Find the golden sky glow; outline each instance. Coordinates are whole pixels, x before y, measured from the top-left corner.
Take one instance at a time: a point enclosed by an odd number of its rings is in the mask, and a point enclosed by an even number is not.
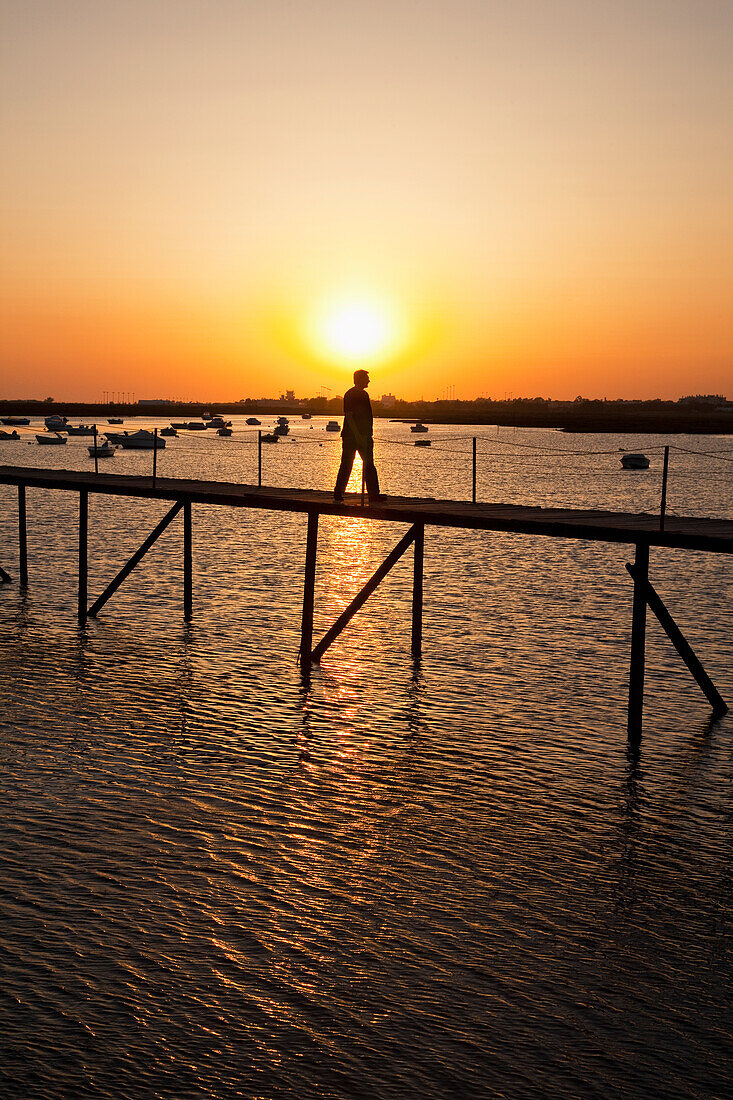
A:
[[[216,399],[345,388],[355,365],[369,366],[373,392],[433,398],[450,382],[460,396],[675,396],[688,392],[733,392],[731,293],[733,146],[730,138],[733,7],[719,0],[283,0],[6,0],[0,7],[0,139],[2,150],[0,395],[98,399],[103,389],[134,390],[138,396]]]
[[[372,293],[361,291],[340,292],[330,300],[324,301],[307,319],[307,338],[317,352],[322,354],[333,363],[364,367],[374,364],[386,363],[401,347],[404,337],[395,317],[395,304],[387,302]]]

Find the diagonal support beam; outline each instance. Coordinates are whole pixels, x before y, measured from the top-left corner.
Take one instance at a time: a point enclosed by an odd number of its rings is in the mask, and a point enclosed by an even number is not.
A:
[[[95,617],[101,609],[160,536],[184,507],[184,502],[180,499],[174,505],[108,586],[102,594],[89,609],[88,616]]]
[[[414,541],[417,533],[417,525],[413,525],[403,538],[391,552],[386,559],[343,612],[312,652],[311,658],[313,662],[317,663],[321,657],[358,611]]]
[[[727,713],[728,707],[718,692],[704,668],[662,600],[648,579],[639,576],[636,566],[627,563],[626,567],[636,584],[641,584],[647,604],[658,620],[670,639],[675,648],[708,700],[716,717]]]
[[[12,582],[12,577],[0,566],[0,583],[8,583]]]

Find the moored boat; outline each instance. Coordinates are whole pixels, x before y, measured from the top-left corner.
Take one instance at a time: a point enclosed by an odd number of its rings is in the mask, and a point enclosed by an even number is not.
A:
[[[206,430],[207,425],[202,422],[187,422],[183,424],[183,428],[187,430],[192,431]]]
[[[19,433],[15,430],[12,432],[0,431],[0,441],[16,440],[20,439]]]
[[[415,447],[431,447],[431,440],[426,439],[424,440],[417,440],[413,443]]]
[[[261,424],[261,422],[258,418],[254,417],[250,417],[246,419],[246,424],[252,426],[257,426]]]
[[[421,421],[417,421],[415,424],[410,426],[411,432],[416,433],[424,433],[428,432],[428,427],[424,425]]]
[[[79,436],[94,436],[94,427],[87,425],[80,425],[76,426],[72,425],[67,425],[64,429],[68,435],[76,437]]]
[[[159,430],[159,435],[167,437],[177,437],[178,434],[176,429],[173,425],[169,427],[166,427]]]
[[[631,469],[635,470],[648,469],[650,465],[650,459],[642,453],[628,453],[621,456],[621,464],[624,469]]]
[[[46,417],[44,422],[47,429],[51,431],[59,431],[64,429],[67,423],[67,418],[58,414],[53,414]]]
[[[107,439],[102,442],[97,442],[96,447],[93,443],[88,449],[90,457],[110,457],[114,455],[115,449]]]
[[[65,445],[67,442],[67,438],[57,433],[49,432],[50,433],[36,434],[36,438],[39,445]]]
[[[124,449],[151,450],[157,448],[165,448],[166,444],[165,440],[159,436],[156,437],[154,433],[147,430],[141,429],[133,433],[113,434],[107,433],[107,438],[113,442],[118,443]]]
[[[18,416],[7,416],[9,417],[0,418],[0,423],[1,423],[7,426],[21,426],[30,424],[30,418]]]
[[[331,420],[326,424],[325,430],[329,432],[336,432],[340,431],[340,426],[337,420]]]
[[[222,437],[230,437],[232,434],[232,428],[229,426],[222,426],[217,429],[217,434]]]
[[[108,419],[107,423],[112,424],[119,425],[124,423],[123,418],[117,418],[113,417]]]
[[[263,433],[260,440],[264,443],[279,443],[280,435],[275,432],[271,433]]]

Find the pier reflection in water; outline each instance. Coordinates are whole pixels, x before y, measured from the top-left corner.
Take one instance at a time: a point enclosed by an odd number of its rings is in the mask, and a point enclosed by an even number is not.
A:
[[[630,592],[621,549],[445,531],[426,539],[426,647],[419,668],[409,656],[410,563],[398,566],[308,677],[297,666],[305,520],[197,508],[193,514],[197,603],[190,627],[180,620],[181,533],[172,529],[97,622],[75,630],[74,502],[39,492],[29,499],[32,588],[0,593],[0,838],[3,994],[0,1070],[6,1095],[425,1096],[724,1095],[729,1064],[732,719],[706,726],[705,705],[661,637],[650,629],[646,735],[640,753],[628,755],[625,720]],[[691,554],[682,577],[678,555],[659,552],[654,566],[682,621],[695,622],[713,678],[730,697],[733,644],[729,629],[730,563]],[[316,638],[395,544],[394,527],[321,521]],[[99,591],[156,520],[150,504],[99,501],[90,508],[91,592]],[[0,518],[4,546],[15,538],[11,499]],[[585,481],[554,486],[557,495],[589,492]],[[714,487],[695,487],[702,507]]]

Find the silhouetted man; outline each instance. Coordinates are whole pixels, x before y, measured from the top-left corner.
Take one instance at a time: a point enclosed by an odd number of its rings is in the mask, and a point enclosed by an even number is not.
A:
[[[344,396],[344,419],[342,431],[342,457],[334,491],[334,500],[343,501],[345,489],[351,473],[355,455],[357,451],[362,458],[364,474],[370,503],[384,498],[379,490],[378,477],[373,458],[373,418],[370,400],[366,390],[369,383],[369,373],[362,369],[354,372],[354,385]]]

